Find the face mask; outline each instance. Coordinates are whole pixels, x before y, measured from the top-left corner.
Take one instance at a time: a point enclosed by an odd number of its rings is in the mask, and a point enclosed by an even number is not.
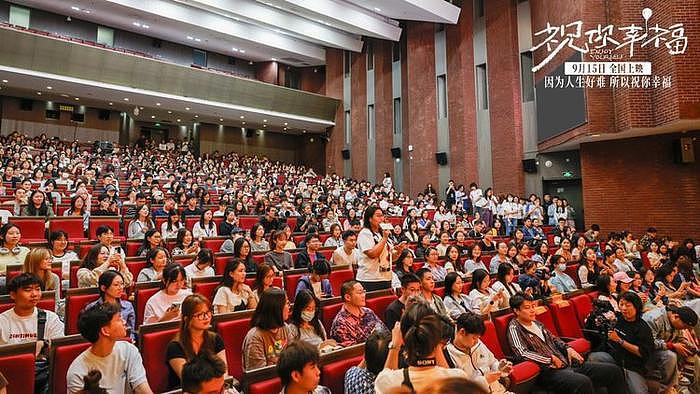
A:
[[[563,272],[564,271],[566,270],[567,265],[565,264],[559,264],[559,270]]]
[[[316,313],[307,311],[302,311],[301,313],[301,317],[305,322],[309,322],[312,321]]]

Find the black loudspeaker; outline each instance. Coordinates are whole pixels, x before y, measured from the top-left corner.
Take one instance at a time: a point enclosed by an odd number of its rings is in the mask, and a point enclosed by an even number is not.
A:
[[[345,160],[349,160],[350,158],[350,150],[348,149],[344,149],[341,151],[342,157]]]
[[[45,118],[47,119],[51,119],[56,120],[60,119],[60,111],[58,110],[46,110],[45,113]]]
[[[401,148],[399,147],[395,147],[391,148],[391,154],[392,158],[396,159],[401,158]]]
[[[110,111],[108,110],[99,110],[98,114],[98,118],[101,120],[105,120],[105,121],[109,120],[110,116]]]
[[[683,137],[674,141],[673,146],[673,152],[674,162],[677,164],[689,164],[695,162],[695,157],[693,139],[692,137]]]
[[[20,110],[25,111],[32,111],[33,107],[33,100],[29,99],[22,99],[20,103]]]
[[[78,123],[83,123],[84,121],[85,115],[81,113],[73,113],[71,116],[71,120]]]
[[[246,138],[251,138],[253,136],[254,130],[252,129],[247,128],[246,130],[245,128],[245,134]]]
[[[445,152],[438,152],[434,155],[436,156],[437,163],[442,166],[447,165],[447,153]]]
[[[536,173],[537,171],[536,159],[523,159],[522,162],[524,172],[529,173]]]

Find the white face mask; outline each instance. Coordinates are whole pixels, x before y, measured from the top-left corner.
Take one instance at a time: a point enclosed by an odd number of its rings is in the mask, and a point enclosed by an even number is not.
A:
[[[301,317],[303,321],[307,322],[307,323],[312,321],[316,313],[307,311],[302,311],[301,313]]]
[[[563,272],[566,270],[567,265],[565,264],[559,264],[559,270]]]

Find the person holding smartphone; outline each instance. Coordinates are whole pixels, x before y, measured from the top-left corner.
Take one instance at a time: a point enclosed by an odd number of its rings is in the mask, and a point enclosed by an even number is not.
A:
[[[406,245],[405,241],[395,245],[391,244],[388,240],[390,234],[393,227],[389,225],[384,228],[380,225],[384,223],[384,214],[381,208],[377,206],[369,206],[365,211],[363,217],[363,229],[359,232],[357,244],[361,252],[361,257],[358,263],[358,267],[356,278],[363,286],[366,291],[372,291],[391,288],[391,278],[392,280],[391,265],[392,261],[397,258]]]

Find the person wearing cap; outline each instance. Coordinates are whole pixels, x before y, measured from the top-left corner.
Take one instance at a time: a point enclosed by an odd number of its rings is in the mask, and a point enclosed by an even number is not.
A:
[[[616,293],[621,294],[625,292],[630,290],[631,284],[634,280],[633,278],[629,276],[627,272],[616,272],[613,276],[614,281],[617,283],[617,289]]]
[[[105,187],[105,193],[109,196],[112,201],[116,203],[119,208],[122,204],[119,198],[116,187],[114,185],[110,184]]]
[[[679,367],[683,365],[687,357],[692,356],[692,349],[677,339],[682,338],[681,331],[687,329],[695,329],[698,324],[698,316],[694,310],[687,306],[678,307],[678,306],[669,305],[665,307],[653,309],[645,313],[642,318],[648,324],[651,329],[654,340],[654,349],[650,361],[661,373],[661,379],[662,389],[672,388],[677,384]]]

